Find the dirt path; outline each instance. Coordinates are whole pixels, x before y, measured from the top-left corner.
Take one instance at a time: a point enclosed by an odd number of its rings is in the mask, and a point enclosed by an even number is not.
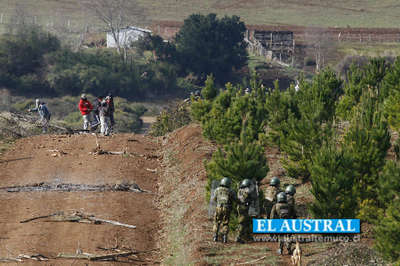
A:
[[[141,133],[147,133],[150,129],[152,125],[153,124],[155,123],[157,119],[156,116],[142,116],[141,118],[143,122],[143,127],[142,125]]]
[[[159,259],[157,249],[158,211],[154,204],[155,193],[138,193],[126,191],[89,191],[63,192],[55,191],[9,192],[2,190],[0,196],[2,207],[0,214],[0,258],[16,257],[20,254],[30,255],[39,253],[48,257],[54,257],[61,253],[75,254],[79,248],[83,253],[100,254],[108,254],[97,247],[111,248],[117,245],[120,249],[124,247],[141,251],[156,250],[151,252],[141,253],[137,257],[133,257],[129,264],[156,264]],[[96,186],[124,183],[135,183],[142,189],[156,193],[157,173],[150,170],[158,168],[157,154],[158,145],[150,138],[140,135],[124,134],[106,138],[98,138],[101,148],[108,151],[127,151],[128,155],[98,155],[90,154],[96,146],[95,135],[54,136],[48,135],[19,140],[14,147],[0,158],[0,187],[33,185],[42,182],[53,184],[82,184]],[[117,221],[138,227],[134,229],[108,224],[90,224],[67,222],[46,222],[46,218],[20,224],[21,220],[62,211],[68,212],[72,210],[92,214],[99,218]],[[61,259],[49,261],[48,265],[84,265],[89,262]],[[102,265],[116,265],[128,262],[128,258],[121,258],[119,262],[96,262]],[[36,263],[30,259],[28,263]]]

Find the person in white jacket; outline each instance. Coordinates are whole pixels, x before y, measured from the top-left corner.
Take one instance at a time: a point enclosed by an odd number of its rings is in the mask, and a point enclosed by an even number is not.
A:
[[[101,127],[100,131],[102,135],[106,136],[110,135],[110,128],[111,124],[110,117],[110,107],[107,101],[107,96],[101,103],[99,109],[99,114]]]

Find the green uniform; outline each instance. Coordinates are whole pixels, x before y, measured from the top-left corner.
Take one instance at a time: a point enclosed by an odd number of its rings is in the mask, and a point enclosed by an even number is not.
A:
[[[276,203],[273,207],[271,212],[270,219],[293,219],[294,215],[291,211],[291,207],[286,203]],[[290,255],[292,251],[291,249],[291,245],[290,234],[285,234],[287,235],[281,235],[279,238],[279,248],[281,255],[283,252],[283,248],[285,244],[287,250]],[[283,238],[287,238],[288,239],[283,239]]]
[[[276,205],[277,201],[277,196],[281,191],[279,187],[271,186],[269,186],[265,192],[265,196],[264,207],[266,214],[267,217],[265,218],[268,218],[275,203]]]
[[[238,207],[237,205],[238,213],[238,231],[237,242],[241,242],[244,240],[248,240],[250,239],[251,231],[251,219],[249,215],[249,209],[251,202],[251,192],[249,187],[243,187],[245,188],[240,188],[238,191]]]
[[[227,235],[229,230],[229,221],[230,215],[232,208],[232,204],[236,197],[234,192],[230,189],[226,187],[220,186],[215,191],[213,200],[216,202],[216,209],[214,219],[214,224],[213,231],[217,236],[219,232],[224,235]]]
[[[289,206],[291,215],[292,215],[293,219],[296,219],[297,217],[297,215],[295,209],[295,202],[294,195],[288,194],[286,194],[287,198],[287,202]]]

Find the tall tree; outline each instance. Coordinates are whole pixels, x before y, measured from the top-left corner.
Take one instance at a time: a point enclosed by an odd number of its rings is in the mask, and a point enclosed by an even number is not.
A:
[[[216,14],[203,15],[199,14],[193,14],[183,22],[184,24],[176,36],[177,51],[180,53],[181,63],[183,67],[197,75],[201,80],[205,80],[207,75],[213,74],[217,81],[227,81],[232,73],[233,69],[240,69],[247,61],[247,57],[246,44],[244,40],[244,36],[246,29],[245,24],[241,22],[239,17],[235,16],[218,19]]]
[[[335,140],[330,143],[326,144],[318,151],[313,156],[313,163],[311,167],[311,173],[312,177],[311,181],[312,185],[311,192],[315,199],[310,206],[310,209],[315,218],[350,218],[354,217],[356,209],[354,207],[356,204],[356,198],[353,196],[352,189],[354,182],[352,170],[353,161],[351,156],[347,152],[342,149],[338,149],[337,150]]]
[[[123,36],[122,31],[125,27],[129,26],[145,19],[144,11],[138,4],[137,0],[88,0],[83,3],[87,10],[91,14],[102,22],[106,31],[110,32],[113,38],[116,45],[117,50],[123,60],[126,61],[127,55],[127,50],[129,47],[121,36]]]

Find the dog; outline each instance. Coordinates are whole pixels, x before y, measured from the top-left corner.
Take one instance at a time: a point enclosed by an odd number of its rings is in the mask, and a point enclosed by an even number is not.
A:
[[[296,242],[296,246],[292,254],[291,259],[292,265],[299,266],[301,266],[301,259],[302,253],[299,242],[297,240]]]

